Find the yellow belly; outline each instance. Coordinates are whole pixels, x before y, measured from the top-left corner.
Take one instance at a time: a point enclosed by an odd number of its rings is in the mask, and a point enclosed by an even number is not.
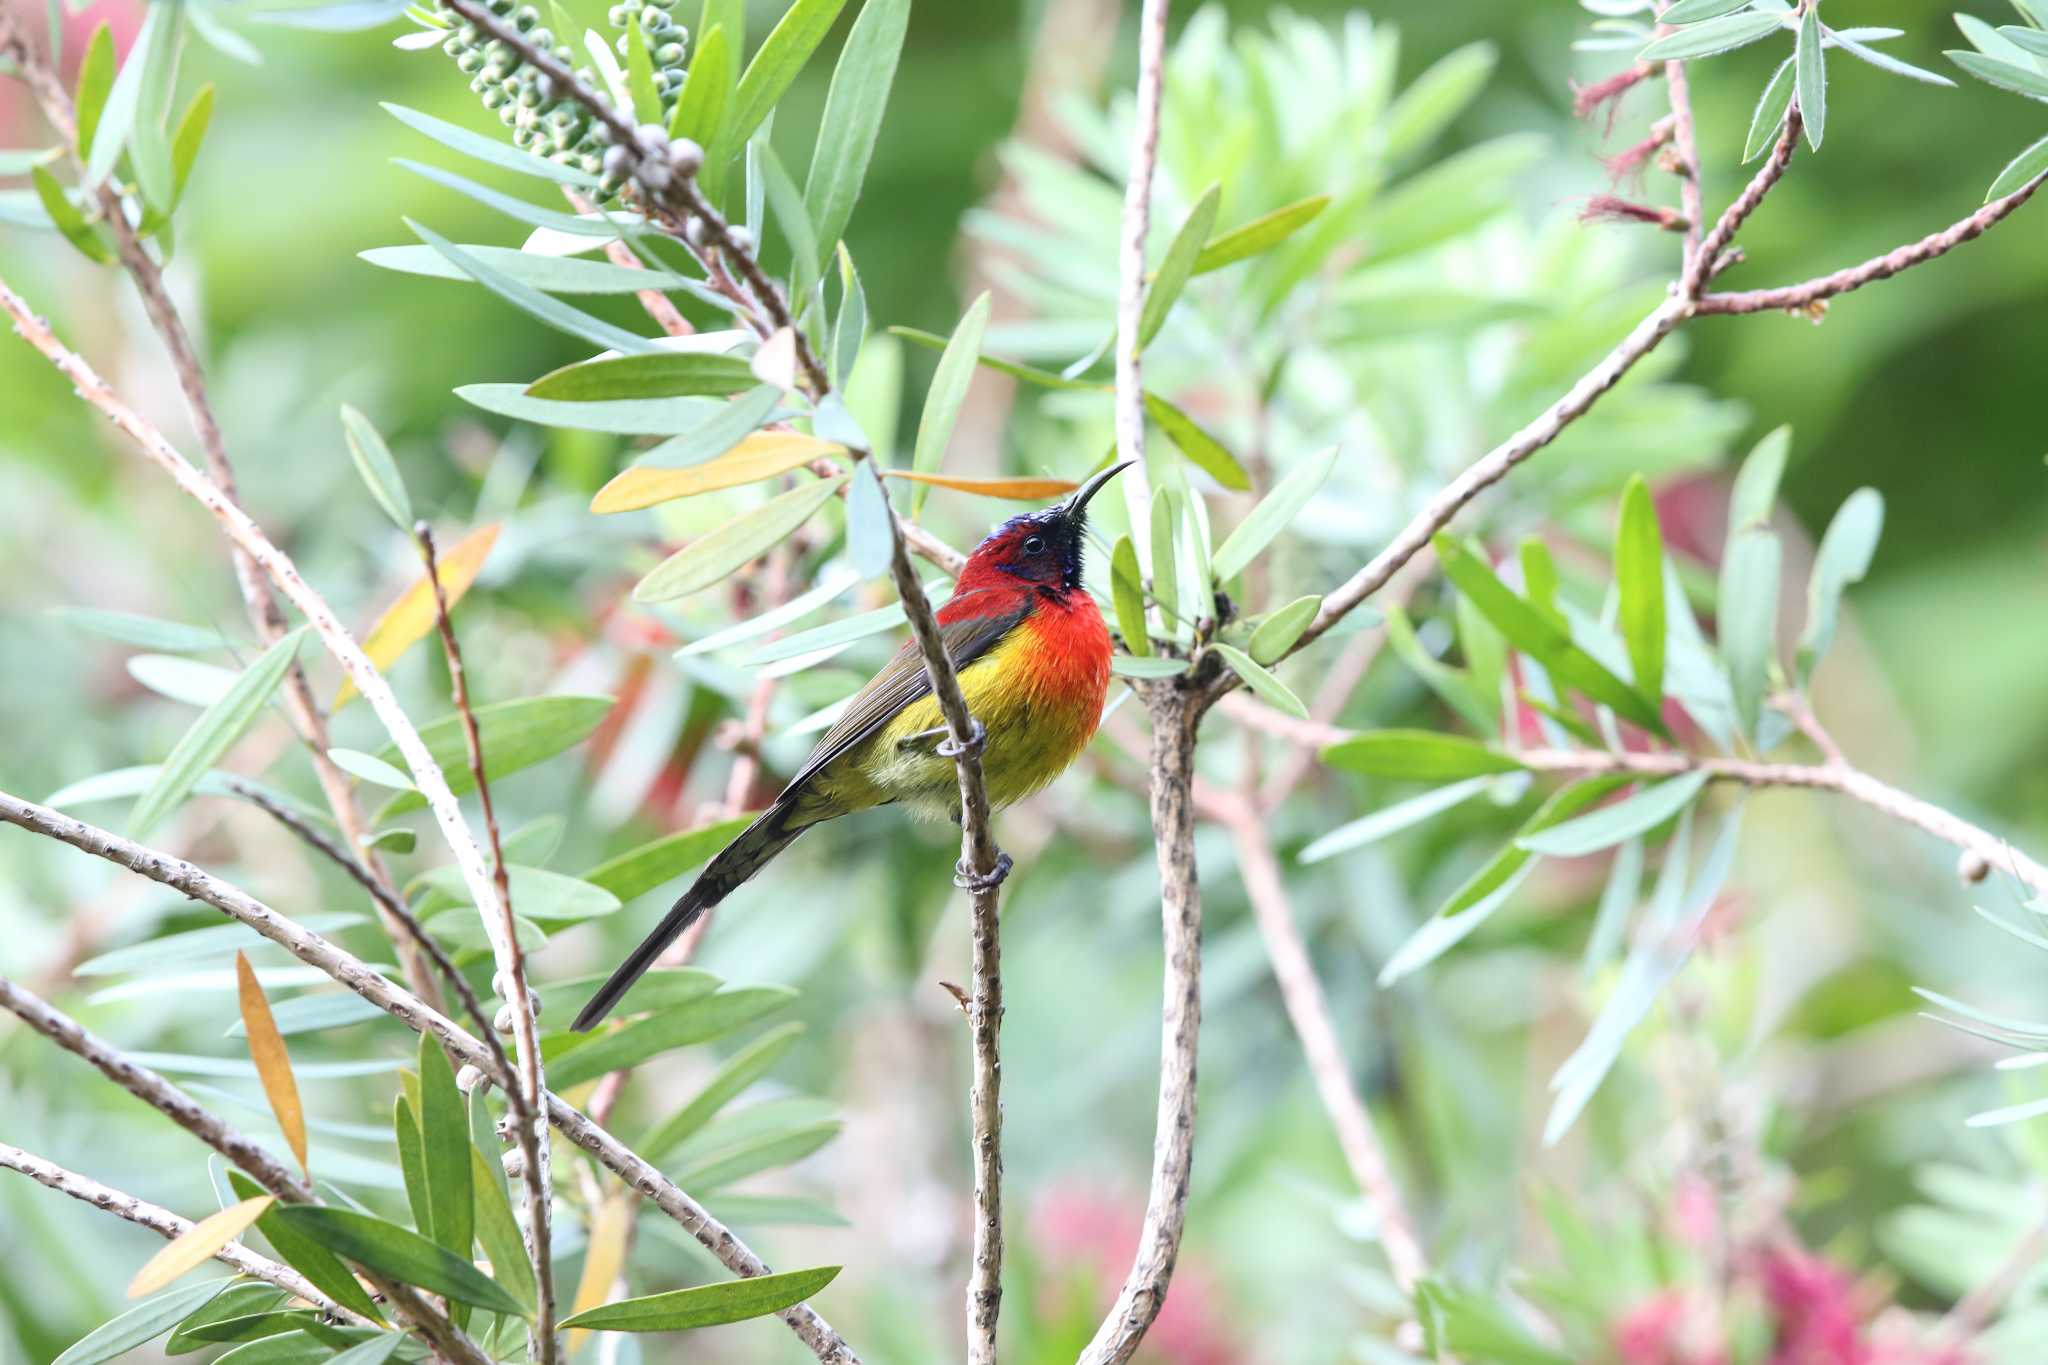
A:
[[[1075,677],[1072,669],[1047,665],[1036,632],[1022,627],[962,671],[958,677],[969,709],[987,730],[982,769],[992,806],[998,810],[1038,791],[1059,775],[1087,745],[1099,721],[1108,677]],[[901,802],[923,817],[956,819],[959,807],[956,764],[936,752],[938,738],[913,738],[944,729],[944,720],[935,699],[927,696],[908,705],[880,731],[814,777],[798,806],[799,818],[807,822],[891,802]]]

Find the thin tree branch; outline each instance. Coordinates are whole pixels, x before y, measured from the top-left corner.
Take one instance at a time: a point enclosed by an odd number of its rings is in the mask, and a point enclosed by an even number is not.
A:
[[[1305,1056],[1319,1096],[1337,1134],[1340,1147],[1366,1201],[1377,1216],[1379,1235],[1395,1280],[1404,1294],[1411,1294],[1429,1268],[1363,1100],[1354,1086],[1331,1012],[1289,902],[1278,864],[1261,818],[1248,810],[1247,817],[1230,823],[1237,851],[1240,873],[1287,1012]]]
[[[1769,156],[1740,193],[1725,209],[1698,248],[1688,257],[1680,286],[1688,296],[1698,299],[1708,282],[1718,272],[1719,264],[1737,232],[1783,176],[1798,145],[1803,123],[1795,102],[1788,110],[1783,129]]]
[[[1672,149],[1677,159],[1682,211],[1686,220],[1683,254],[1688,266],[1699,256],[1704,224],[1702,169],[1697,143],[1695,119],[1690,98],[1688,76],[1682,59],[1664,63],[1671,122]],[[1660,24],[1656,32],[1663,34],[1674,30]]]
[[[1118,278],[1114,372],[1114,428],[1119,457],[1134,463],[1124,478],[1124,495],[1134,517],[1149,504],[1150,489],[1144,457],[1146,435],[1140,334],[1146,278],[1146,249],[1150,226],[1151,192],[1156,166],[1162,106],[1166,31],[1170,0],[1143,0],[1138,21],[1139,48],[1130,160],[1118,235]],[[1142,549],[1141,560],[1149,568],[1149,549]],[[1197,619],[1205,613],[1199,606],[1188,614]],[[1137,543],[1149,547],[1149,538],[1139,534]]]
[[[695,329],[668,296],[655,288],[636,291],[636,298],[650,318],[669,336],[693,335]],[[606,242],[605,253],[611,263],[625,269],[645,269],[645,262],[621,239],[614,238]],[[594,210],[591,202],[571,187],[565,185],[560,188],[565,199],[578,214],[589,214]]]
[[[133,1061],[30,992],[0,976],[0,1007],[12,1012],[35,1031],[95,1066],[108,1078],[168,1118],[250,1176],[282,1202],[298,1204],[319,1203],[311,1187],[265,1149],[204,1108],[158,1073]],[[365,1266],[361,1271],[403,1318],[449,1360],[474,1365],[489,1365],[488,1357],[415,1289]]]
[[[18,1147],[0,1141],[0,1168],[16,1171],[50,1188],[172,1240],[190,1231],[196,1224],[173,1212],[69,1170]],[[251,1251],[236,1240],[215,1251],[213,1258],[243,1274],[273,1285],[314,1306],[336,1320],[359,1326],[375,1326],[356,1314],[335,1304],[293,1269]]]
[[[1852,267],[1796,285],[1769,289],[1707,294],[1699,300],[1699,314],[1744,314],[1776,310],[1807,311],[1831,298],[1940,257],[1960,245],[1980,236],[2032,198],[2048,177],[2046,173],[1943,230]]]
[[[448,598],[439,574],[431,526],[420,520],[413,531],[435,599],[437,629],[450,675],[454,705],[462,723],[467,755],[489,841],[496,898],[487,913],[498,915],[503,950],[499,955],[499,990],[510,1016],[519,1066],[516,1084],[507,1085],[507,1099],[522,1158],[521,1175],[527,1205],[526,1244],[536,1283],[536,1315],[529,1329],[529,1348],[539,1365],[552,1365],[557,1355],[555,1290],[551,1248],[551,1153],[544,1124],[538,1118],[544,1084],[534,997],[527,985],[524,948],[519,941],[499,826],[495,813],[479,729],[470,699],[461,652],[452,626]]]
[[[194,345],[164,283],[160,266],[150,256],[127,217],[120,194],[110,178],[98,187],[101,218],[116,242],[120,261],[141,296],[147,315],[168,352],[211,477],[229,500],[239,502],[234,472]],[[282,688],[287,712],[304,743],[327,802],[350,847],[361,851],[372,874],[388,892],[396,886],[377,852],[366,844],[366,831],[350,780],[330,758],[326,717],[313,696],[302,665],[295,659],[289,666]],[[10,9],[0,6],[0,50],[12,55],[53,129],[67,145],[77,140],[72,102],[52,68],[22,33]],[[236,580],[250,623],[266,648],[284,634],[286,622],[259,568],[243,547],[230,541],[229,550]],[[417,949],[387,916],[384,923],[413,989],[438,1003],[438,990]]]
[[[106,859],[218,909],[399,1020],[416,1032],[432,1033],[459,1063],[483,1067],[490,1056],[484,1045],[448,1017],[351,954],[193,864],[139,844],[55,810],[0,792],[0,820]],[[547,1095],[548,1118],[556,1128],[683,1226],[735,1274],[748,1278],[769,1272],[764,1262],[698,1203],[606,1130],[557,1096]],[[859,1365],[859,1358],[825,1321],[804,1304],[777,1313],[826,1365]]]

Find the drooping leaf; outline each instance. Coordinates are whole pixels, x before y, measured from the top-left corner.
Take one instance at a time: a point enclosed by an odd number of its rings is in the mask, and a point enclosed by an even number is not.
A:
[[[1985,199],[1987,203],[2014,193],[2048,171],[2048,137],[2044,137],[2024,150],[2005,167],[1986,193]]]
[[[423,225],[407,217],[406,225],[466,275],[539,322],[600,347],[628,353],[650,352],[657,349],[649,339],[623,329],[563,303],[495,269]]]
[[[819,245],[828,253],[839,243],[857,200],[870,163],[904,41],[911,0],[865,0],[834,70],[803,197]]]
[[[47,614],[51,618],[104,637],[151,650],[179,653],[217,651],[227,647],[228,642],[218,631],[126,612],[89,608],[67,608],[51,608]]]
[[[564,751],[586,739],[614,705],[613,697],[560,695],[492,703],[474,708],[485,760],[486,775],[493,781]],[[467,744],[461,716],[452,714],[420,727],[420,734],[455,795],[463,795],[474,789],[475,780],[469,766]],[[424,806],[424,799],[416,792],[402,792],[376,813],[379,824],[402,812]],[[403,761],[394,744],[377,755],[391,765]]]
[[[32,185],[50,223],[75,247],[90,259],[101,264],[110,263],[114,258],[111,248],[68,197],[62,186],[44,165],[35,165],[30,171]]]
[[[1074,491],[1079,486],[1071,480],[1044,478],[967,478],[898,469],[886,469],[879,472],[884,476],[981,496],[1017,501],[1040,502],[1058,498]]]
[[[1953,88],[1955,83],[1945,77],[1894,57],[1859,40],[1852,31],[1836,29],[1830,30],[1823,26],[1823,35],[1829,44],[1878,69],[1925,84]]]
[[[194,660],[162,655],[140,654],[130,657],[125,667],[134,680],[161,696],[189,705],[205,707],[215,704],[231,691],[239,674],[234,670]]]
[[[848,560],[866,578],[877,578],[888,571],[894,552],[893,512],[878,475],[876,460],[871,457],[857,462],[848,490],[846,527]]]
[[[429,1033],[420,1034],[418,1068],[421,1101],[419,1113],[422,1169],[426,1184],[429,1223],[420,1229],[437,1243],[464,1260],[469,1259],[474,1228],[471,1150],[467,1106],[455,1082],[454,1070],[438,1041]]]
[[[1240,462],[1219,441],[1179,408],[1156,394],[1147,391],[1144,401],[1147,414],[1160,428],[1180,453],[1227,489],[1242,491],[1250,488],[1250,478]]]
[[[507,875],[515,907],[521,915],[545,926],[600,917],[618,911],[621,902],[609,892],[582,880],[542,868],[508,864]],[[419,881],[456,904],[470,904],[470,893],[459,866],[447,865],[424,874]]]
[[[1732,537],[1724,553],[1717,606],[1720,655],[1728,674],[1736,711],[1746,733],[1755,734],[1775,652],[1780,584],[1781,546],[1775,534],[1755,526]]]
[[[283,1289],[258,1281],[238,1281],[221,1290],[179,1323],[162,1348],[164,1356],[174,1356],[198,1350],[209,1339],[246,1339],[250,1319],[272,1313],[286,1304],[288,1296]],[[263,1190],[249,1182],[248,1198],[261,1197]],[[219,1338],[208,1329],[236,1324]]]
[[[773,1029],[730,1057],[689,1103],[651,1130],[635,1147],[648,1161],[660,1163],[682,1143],[696,1135],[724,1106],[767,1073],[794,1045],[805,1029],[801,1022],[792,1022]]]
[[[779,387],[763,384],[718,407],[700,423],[652,448],[636,463],[642,467],[678,468],[700,463],[728,452],[773,419],[785,395]]]
[[[783,987],[749,987],[722,991],[632,1023],[598,1037],[549,1062],[548,1073],[551,1086],[568,1087],[624,1067],[633,1066],[672,1049],[709,1041],[730,1033],[765,1014],[787,1006],[795,997],[795,992]]]
[[[1141,350],[1154,339],[1190,278],[1213,228],[1220,201],[1220,186],[1212,184],[1198,198],[1172,239],[1144,294],[1138,330],[1137,346]]]
[[[110,175],[129,141],[143,93],[145,73],[155,61],[155,51],[175,26],[176,13],[153,5],[146,9],[143,22],[100,108],[89,152],[80,151],[85,163],[83,185],[89,189],[98,187]]]
[[[199,715],[171,751],[131,816],[131,828],[136,838],[143,837],[191,792],[205,772],[229,750],[264,708],[294,660],[306,632],[304,627],[282,636],[240,674],[229,692]]]
[[[469,1263],[407,1228],[354,1210],[318,1205],[291,1205],[277,1209],[281,1220],[342,1258],[445,1297],[493,1312],[522,1316],[526,1310],[497,1283]]]
[[[1761,155],[1773,145],[1789,109],[1795,82],[1793,58],[1788,57],[1780,64],[1763,90],[1753,112],[1742,159],[1746,163]]]
[[[734,147],[744,144],[760,128],[829,31],[846,0],[794,0],[747,66],[732,97],[730,121],[721,134]]]
[[[1748,7],[1751,0],[1678,0],[1659,15],[1660,22],[1672,25],[1690,24],[1716,18]]]
[[[1519,875],[1536,855],[1522,845],[1524,839],[1562,823],[1593,806],[1629,781],[1627,775],[1605,775],[1585,779],[1562,788],[1546,799],[1517,832],[1513,840],[1468,879],[1436,912],[1438,919],[1455,916],[1478,904]]]
[[[535,156],[511,145],[502,139],[483,135],[423,112],[390,102],[380,102],[380,107],[402,123],[452,150],[499,168],[564,184],[589,189],[597,188],[598,180],[577,168]]]
[[[992,304],[990,295],[984,291],[966,311],[941,356],[925,400],[913,449],[912,469],[931,474],[939,469],[969,386]],[[918,516],[923,506],[924,491],[921,487],[912,499],[912,517]]]
[[[1817,663],[1832,642],[1842,594],[1849,585],[1860,582],[1869,570],[1882,529],[1884,513],[1882,496],[1874,489],[1865,487],[1851,494],[1831,521],[1817,551],[1809,583],[1807,620],[1797,645],[1796,672],[1802,685],[1810,678]]]
[[[1296,861],[1309,865],[1370,844],[1420,823],[1485,791],[1492,781],[1491,776],[1476,776],[1432,790],[1379,810],[1332,830],[1313,841],[1301,851]]]
[[[695,396],[727,397],[757,386],[747,357],[698,351],[661,351],[587,361],[561,367],[535,380],[524,392],[530,397],[555,401],[590,402]]]
[[[1779,15],[1760,13],[1743,13],[1710,20],[1686,27],[1651,42],[1637,54],[1638,61],[1657,62],[1701,58],[1720,54],[1755,42],[1784,27]]]
[[[223,1291],[230,1281],[219,1279],[170,1288],[99,1326],[58,1355],[51,1365],[101,1365],[161,1336]]]
[[[521,1231],[504,1190],[502,1166],[494,1172],[491,1164],[472,1142],[469,1146],[475,1236],[489,1262],[492,1277],[528,1310],[535,1302],[535,1283]]]
[[[1038,387],[1065,391],[1109,392],[1111,386],[1102,382],[1076,379],[1021,363],[983,354],[976,357],[976,364]],[[887,330],[890,335],[903,338],[928,349],[943,351],[948,344],[948,338],[916,328],[894,325]]]
[[[1463,717],[1471,727],[1482,734],[1497,729],[1498,705],[1489,697],[1482,695],[1469,674],[1440,660],[1419,639],[1405,612],[1397,605],[1389,604],[1385,614],[1387,643],[1392,652],[1420,678],[1444,703]]]
[[[656,968],[643,975],[632,987],[614,1012],[614,1017],[668,1010],[695,1002],[714,993],[723,983],[716,975],[696,968]],[[539,988],[545,1016],[552,1018],[572,1013],[609,978],[604,973],[567,980],[551,982]]]
[[[834,1138],[843,1126],[835,1119],[797,1119],[764,1126],[760,1131],[750,1131],[728,1145],[709,1150],[680,1166],[676,1173],[676,1183],[690,1189],[714,1190],[767,1170],[786,1166],[810,1156]],[[743,1112],[735,1118],[747,1118],[775,1106],[761,1104]]]
[[[303,1172],[310,1174],[305,1117],[287,1049],[261,985],[244,952],[236,952],[239,1011],[251,1055],[272,1113]]]
[[[1666,638],[1664,611],[1663,544],[1654,504],[1643,477],[1635,475],[1624,490],[1615,544],[1615,567],[1621,628],[1627,647],[1636,689],[1651,706],[1661,706]]]
[[[634,589],[634,600],[646,603],[669,601],[697,592],[727,577],[760,556],[798,529],[847,481],[845,475],[816,481],[785,493],[693,541],[650,572]]]
[[[1665,730],[1657,709],[1575,643],[1555,622],[1506,588],[1474,549],[1442,532],[1433,539],[1446,575],[1515,647],[1532,656],[1557,682],[1574,688],[1636,726],[1660,734]]]
[[[424,1234],[432,1234],[433,1212],[425,1169],[424,1146],[419,1126],[415,1096],[402,1093],[395,1099],[393,1121],[394,1142],[409,1208],[415,1227]]]
[[[638,510],[669,501],[774,478],[823,459],[842,458],[848,454],[843,446],[798,432],[758,431],[739,440],[724,454],[704,462],[680,468],[640,465],[625,469],[602,488],[592,500],[591,511],[602,516]]]
[[[1645,846],[1640,838],[1631,838],[1622,844],[1616,854],[1590,930],[1582,964],[1582,973],[1589,978],[1610,964],[1623,941],[1629,913],[1635,906],[1640,888]]]
[[[410,536],[414,523],[412,505],[401,475],[382,436],[366,416],[350,405],[342,404],[340,411],[346,442],[353,462],[373,498],[400,530]]]
[[[1710,774],[1700,769],[1653,784],[1622,800],[1517,839],[1518,844],[1529,851],[1555,857],[1579,857],[1595,852],[1650,832],[1685,809],[1705,786]]]
[[[840,1268],[836,1266],[766,1275],[626,1300],[582,1312],[564,1320],[562,1326],[619,1332],[676,1331],[739,1321],[774,1313],[815,1295],[833,1280]]]
[[[1320,753],[1325,764],[1365,775],[1405,780],[1446,781],[1522,770],[1523,765],[1510,755],[1495,750],[1478,741],[1436,731],[1389,729],[1368,731],[1325,747]]]
[[[1220,641],[1211,645],[1258,697],[1282,712],[1303,720],[1310,718],[1306,704],[1274,674],[1243,651]]]
[[[424,572],[380,615],[362,641],[363,651],[380,672],[387,671],[413,646],[437,628],[439,608],[431,581]],[[475,581],[502,528],[498,522],[472,529],[462,540],[436,555],[437,575],[451,612]],[[331,710],[338,710],[357,695],[353,680],[344,677]]]
[[[608,891],[622,901],[628,901],[710,860],[750,823],[749,817],[742,817],[668,835],[616,856],[583,874],[582,880]]]
[[[271,1010],[277,1033],[285,1037],[336,1028],[384,1017],[384,1012],[379,1006],[352,993],[345,992],[298,996],[279,1003]],[[246,1025],[239,1019],[224,1033],[228,1038],[247,1036]]]
[[[154,1293],[205,1262],[239,1236],[275,1201],[267,1194],[231,1205],[198,1222],[163,1247],[145,1263],[130,1282],[127,1292],[130,1297],[140,1297]]]
[[[1340,447],[1332,446],[1301,462],[1272,488],[1216,550],[1211,564],[1216,582],[1224,583],[1237,576],[1292,522],[1326,482],[1335,465]]]
[[[611,401],[598,403],[567,403],[528,398],[519,384],[476,384],[457,387],[456,396],[486,411],[543,425],[628,435],[675,435],[693,433],[730,406],[709,398],[691,397],[672,399]]]
[[[1796,90],[1807,141],[1811,149],[1818,150],[1822,143],[1826,116],[1826,78],[1822,37],[1817,8],[1809,6],[1802,12],[1795,51]]]
[[[663,290],[676,287],[675,278],[664,271],[623,267],[608,260],[544,255],[509,247],[465,243],[458,246],[462,252],[508,278],[537,290],[555,293],[623,294],[649,289]],[[419,244],[371,248],[358,253],[362,260],[388,270],[441,279],[470,280],[470,275],[429,245]],[[521,390],[516,384],[509,387],[514,393]]]
[[[1111,556],[1111,579],[1112,599],[1119,631],[1129,652],[1138,657],[1151,656],[1152,650],[1139,564],[1134,545],[1127,535],[1118,539]]]
[[[1972,75],[1994,86],[2038,100],[2048,101],[2048,76],[2036,68],[1972,52],[1950,50],[1945,55]]]
[[[1265,665],[1273,664],[1285,656],[1313,620],[1323,601],[1319,594],[1298,598],[1273,611],[1256,629],[1247,643],[1247,651],[1255,661]]]
[[[1330,203],[1329,195],[1317,195],[1283,206],[1238,227],[1212,237],[1197,256],[1192,273],[1198,276],[1269,250],[1314,220]]]

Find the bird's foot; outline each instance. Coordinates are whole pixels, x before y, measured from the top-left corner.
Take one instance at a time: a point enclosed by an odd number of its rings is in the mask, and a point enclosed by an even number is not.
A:
[[[999,852],[994,867],[986,874],[978,872],[963,860],[956,865],[954,880],[956,886],[977,894],[994,890],[1002,885],[1014,866],[1013,859],[1006,853]]]
[[[957,758],[966,753],[978,754],[983,750],[987,736],[986,728],[978,719],[970,716],[971,733],[963,744],[956,744],[949,735],[936,746],[935,753],[942,758]]]

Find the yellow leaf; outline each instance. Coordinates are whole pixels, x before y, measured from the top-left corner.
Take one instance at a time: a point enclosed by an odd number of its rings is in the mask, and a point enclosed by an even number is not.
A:
[[[274,1196],[264,1195],[243,1201],[220,1211],[195,1224],[156,1253],[137,1273],[128,1288],[129,1297],[141,1297],[155,1292],[209,1259],[254,1223],[274,1203]]]
[[[717,459],[681,468],[642,466],[624,470],[599,491],[591,505],[592,513],[609,514],[642,509],[659,503],[763,480],[785,473],[823,457],[845,455],[844,446],[801,433],[761,431],[752,434]]]
[[[364,651],[380,671],[388,670],[406,651],[436,627],[437,608],[431,583],[423,573],[378,619],[362,642]],[[477,528],[445,553],[437,554],[437,572],[451,609],[474,582],[502,527],[497,522]],[[352,680],[344,679],[331,710],[338,710],[357,694]]]
[[[1044,501],[1073,492],[1080,485],[1071,481],[1043,478],[972,479],[897,469],[881,470],[885,476],[907,479],[976,495],[1020,501]]]
[[[307,1140],[303,1109],[284,1040],[275,1023],[269,1003],[245,955],[238,950],[236,957],[239,1003],[250,1052],[272,1110],[303,1171],[309,1175]]]
[[[621,1192],[606,1199],[599,1207],[590,1227],[583,1270],[574,1300],[572,1315],[604,1304],[623,1267],[633,1223],[634,1201],[630,1193]],[[586,1335],[585,1331],[572,1329],[568,1334],[568,1352],[573,1355]]]

